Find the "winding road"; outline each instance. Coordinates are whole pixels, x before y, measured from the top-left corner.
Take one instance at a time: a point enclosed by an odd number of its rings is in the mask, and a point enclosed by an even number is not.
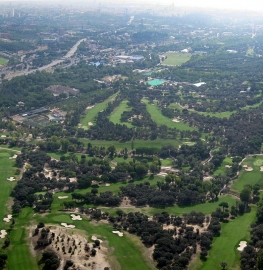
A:
[[[70,58],[74,55],[77,50],[77,49],[81,42],[85,41],[87,39],[85,38],[80,40],[68,51],[68,52],[65,56],[59,59],[53,61],[49,64],[36,69],[35,69],[28,71],[23,71],[14,73],[10,73],[6,75],[5,79],[10,80],[15,77],[25,75],[31,74],[37,71],[42,71],[50,68],[56,65],[61,63]]]

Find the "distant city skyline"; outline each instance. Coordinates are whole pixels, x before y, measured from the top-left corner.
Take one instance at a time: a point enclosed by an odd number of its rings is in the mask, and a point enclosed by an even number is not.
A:
[[[142,4],[144,3],[164,5],[173,5],[179,7],[203,8],[207,8],[233,10],[261,11],[263,11],[263,3],[256,0],[252,0],[248,1],[244,0],[220,0],[222,1],[201,0],[195,1],[197,0],[142,0],[144,1],[138,0],[94,0],[98,3],[108,2],[125,3],[137,4],[138,3]],[[56,0],[45,0],[47,1],[39,0],[25,0],[21,1],[13,0],[0,0],[0,3],[17,2],[23,2],[28,3],[32,2],[45,3],[49,2],[56,3],[60,3],[66,5],[73,5],[79,3],[92,2],[89,0],[85,1],[85,0]]]

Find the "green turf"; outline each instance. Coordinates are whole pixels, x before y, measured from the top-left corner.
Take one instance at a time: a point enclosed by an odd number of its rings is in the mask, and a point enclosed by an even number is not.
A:
[[[171,166],[173,163],[173,159],[167,158],[166,159],[162,159],[161,162],[162,166]]]
[[[59,160],[60,160],[60,157],[63,156],[67,157],[71,155],[70,154],[69,152],[67,153],[59,151],[55,152],[47,152],[47,156],[48,155],[53,158]],[[79,153],[74,153],[75,156],[77,156],[79,162],[81,160],[81,156],[84,155],[86,156],[86,160],[94,158],[92,157],[91,157],[85,154]]]
[[[118,94],[115,94],[113,95],[103,102],[96,104],[93,108],[86,111],[86,116],[81,119],[80,123],[84,129],[88,129],[89,125],[88,124],[90,121],[93,125],[95,124],[94,121],[99,112],[103,110],[107,107],[107,104]]]
[[[163,211],[165,211],[171,214],[176,215],[181,215],[184,213],[189,213],[192,211],[201,212],[207,215],[211,214],[214,210],[215,211],[218,206],[221,202],[226,202],[231,206],[236,204],[236,199],[228,195],[224,195],[219,197],[218,201],[212,202],[208,202],[201,204],[185,207],[180,207],[177,205],[171,207],[159,208],[153,208],[149,207],[140,209],[142,212],[150,216],[156,213]]]
[[[165,80],[155,79],[153,80],[147,82],[147,83],[152,86],[157,86],[162,84],[166,81]]]
[[[4,58],[0,57],[0,65],[6,65],[8,62],[8,60]]]
[[[231,111],[233,112],[228,111],[224,112],[213,113],[209,112],[201,112],[195,111],[196,113],[201,114],[205,116],[215,117],[220,118],[228,118],[233,114],[237,112],[235,111]]]
[[[190,60],[191,56],[191,54],[189,53],[177,53],[169,52],[164,55],[167,56],[167,60],[166,58],[162,63],[162,65],[168,65],[175,66],[175,65],[179,66],[186,62]]]
[[[30,208],[24,208],[16,220],[14,228],[11,232],[10,237],[10,241],[11,243],[7,251],[8,258],[8,262],[7,269],[12,270],[20,270],[39,269],[37,263],[37,258],[33,257],[30,251],[29,244],[26,239],[29,233],[27,229],[29,225],[32,225],[32,222],[35,222],[33,216],[33,210]]]
[[[158,108],[156,104],[150,104],[148,100],[143,100],[147,107],[147,111],[151,114],[152,119],[160,126],[161,125],[165,125],[170,128],[176,128],[179,130],[194,130],[197,128],[191,127],[187,124],[181,121],[178,123],[171,121],[173,120],[163,115],[162,114]]]
[[[128,101],[127,100],[123,100],[118,107],[110,114],[109,119],[109,120],[115,124],[125,124],[127,127],[132,128],[134,127],[131,123],[127,122],[121,122],[120,120],[121,116],[124,111],[130,111],[131,109],[132,108],[127,105]]]
[[[1,229],[5,229],[8,225],[3,221],[3,218],[8,214],[10,214],[10,209],[7,208],[7,202],[11,192],[16,183],[16,181],[13,182],[7,181],[7,177],[8,178],[12,176],[15,176],[15,169],[16,171],[15,163],[14,159],[9,159],[9,157],[13,156],[15,152],[6,150],[0,149],[0,181],[1,185],[0,192],[0,206],[1,204],[0,211],[0,227]]]
[[[203,270],[220,270],[222,269],[220,265],[221,262],[227,262],[227,269],[239,269],[238,265],[240,265],[240,254],[237,248],[241,240],[249,240],[250,225],[254,222],[256,215],[256,208],[252,207],[250,212],[238,217],[234,220],[227,223],[222,223],[222,228],[220,237],[216,237],[213,242],[212,248],[209,252],[209,256],[207,260],[200,269]]]
[[[159,138],[155,140],[137,140],[139,139],[134,140],[134,150],[138,147],[156,147],[161,149],[163,146],[174,145],[172,146],[177,147],[181,144],[179,140],[167,139],[159,139]],[[132,149],[132,141],[123,142],[115,141],[95,140],[80,139],[78,140],[82,142],[86,145],[90,142],[93,146],[102,147],[106,147],[106,148],[112,145],[114,145],[116,148],[118,150],[126,148],[130,150]]]
[[[242,169],[239,175],[238,179],[234,180],[233,184],[231,187],[231,189],[239,192],[243,190],[244,185],[248,184],[252,185],[259,184],[262,190],[263,186],[263,172],[260,172],[260,166],[262,166],[258,164],[263,164],[263,156],[258,156],[256,157],[250,157],[243,161],[242,165],[246,164],[250,167],[253,167],[254,170],[250,172],[245,171],[245,168]]]
[[[225,175],[226,171],[226,165],[232,165],[232,159],[230,157],[226,157],[223,161],[221,165],[222,166],[220,166],[215,170],[214,175],[216,176],[220,174],[223,175]]]

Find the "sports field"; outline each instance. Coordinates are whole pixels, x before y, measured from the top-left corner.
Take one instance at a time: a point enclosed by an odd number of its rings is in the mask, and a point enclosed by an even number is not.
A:
[[[194,130],[197,128],[191,127],[187,124],[181,121],[177,123],[178,122],[173,122],[172,119],[169,118],[163,115],[162,114],[158,108],[156,104],[150,104],[149,101],[144,99],[143,101],[146,105],[147,106],[147,110],[151,115],[152,119],[160,126],[161,125],[165,125],[170,128],[176,128],[179,130]]]
[[[168,52],[164,55],[167,56],[167,60],[166,58],[162,63],[162,65],[177,66],[179,66],[186,62],[190,60],[191,56],[191,54],[189,53],[180,53]]]
[[[110,101],[115,98],[117,94],[111,95],[108,99],[103,102],[96,104],[93,108],[89,109],[86,110],[86,115],[81,119],[80,123],[82,128],[87,129],[89,128],[89,123],[95,124],[94,121],[99,112],[103,110],[107,107],[107,105]]]
[[[166,81],[165,80],[155,79],[153,80],[147,82],[147,83],[152,86],[157,86],[162,84]]]
[[[124,111],[129,111],[132,109],[127,105],[128,101],[127,100],[123,100],[118,107],[110,114],[109,119],[109,120],[115,124],[125,124],[127,127],[132,128],[133,128],[133,125],[131,123],[127,122],[121,122],[120,120],[121,116]]]

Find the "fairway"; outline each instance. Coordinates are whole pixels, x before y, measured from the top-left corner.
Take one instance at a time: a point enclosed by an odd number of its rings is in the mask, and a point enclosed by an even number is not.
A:
[[[235,199],[229,195],[224,195],[219,197],[218,201],[212,202],[208,202],[201,204],[185,207],[180,207],[177,205],[171,207],[159,208],[151,208],[153,207],[142,208],[142,212],[147,215],[151,216],[155,214],[156,213],[164,211],[168,212],[170,214],[180,216],[185,213],[189,213],[192,211],[201,212],[205,214],[206,215],[208,215],[215,211],[218,206],[221,202],[226,202],[231,206],[236,204],[236,199]]]
[[[11,192],[15,184],[15,182],[13,182],[7,181],[7,178],[14,175],[16,168],[14,167],[15,163],[14,159],[9,159],[9,157],[14,155],[15,152],[6,150],[0,149],[0,181],[1,185],[0,194],[0,206],[1,204],[0,211],[0,229],[5,228],[5,225],[6,226],[10,227],[4,222],[3,221],[4,216],[8,214],[10,214],[11,210],[7,208],[7,202]]]
[[[6,65],[8,62],[8,60],[4,58],[0,57],[0,65]]]
[[[95,124],[94,121],[99,112],[105,109],[110,101],[111,101],[118,95],[116,94],[115,94],[111,96],[106,100],[105,101],[95,105],[93,108],[86,110],[86,114],[85,117],[82,118],[80,122],[82,128],[87,129],[89,128],[89,122],[93,124],[93,125]]]
[[[146,104],[147,108],[147,110],[151,115],[152,119],[158,124],[156,125],[162,126],[160,125],[165,125],[170,128],[176,128],[179,130],[196,130],[196,128],[192,127],[191,127],[187,124],[181,121],[177,123],[172,121],[173,120],[163,115],[162,114],[155,103],[154,105],[150,104],[149,105],[149,101],[144,99],[145,100],[141,100]]]
[[[180,140],[166,139],[161,139],[157,138],[156,140],[149,140],[135,139],[133,144],[133,148],[135,149],[139,147],[156,147],[160,149],[164,146],[172,145],[177,148],[180,144]],[[121,142],[117,141],[94,140],[89,140],[81,138],[78,140],[82,142],[86,145],[91,142],[92,146],[95,146],[100,147],[104,147],[108,148],[109,146],[114,145],[116,148],[118,150],[126,148],[129,150],[133,149],[132,148],[132,141]]]
[[[218,167],[213,174],[214,175],[216,176],[220,174],[223,175],[225,175],[227,167],[226,166],[226,165],[230,165],[231,167],[232,163],[232,159],[230,157],[226,157],[223,161],[221,165],[221,166]]]
[[[227,269],[232,269],[240,264],[240,253],[236,250],[241,240],[247,240],[251,239],[249,235],[251,223],[255,220],[256,214],[256,208],[251,206],[251,212],[238,217],[234,220],[227,223],[221,223],[222,228],[220,237],[215,237],[213,243],[212,248],[209,252],[209,256],[207,260],[199,270],[220,270],[222,269],[220,265],[221,262],[227,262]],[[234,269],[239,269],[238,267]]]
[[[241,192],[243,188],[246,184],[252,185],[259,184],[261,189],[263,188],[263,172],[260,172],[260,167],[263,162],[263,158],[262,156],[258,156],[256,157],[250,157],[244,160],[242,164],[243,165],[247,165],[253,168],[254,170],[250,172],[247,172],[243,167],[242,169],[237,180],[234,180],[233,184],[231,187],[231,189],[236,191]]]
[[[123,100],[118,107],[114,109],[114,111],[110,114],[109,119],[109,120],[115,124],[125,124],[127,127],[132,128],[133,128],[133,125],[131,123],[127,122],[121,122],[120,120],[121,116],[124,111],[130,111],[131,109],[132,108],[127,105],[128,101],[127,100]]]
[[[179,66],[186,62],[190,60],[191,56],[191,54],[189,53],[182,53],[168,52],[164,55],[167,56],[167,60],[166,58],[162,63],[162,65],[177,66]]]

